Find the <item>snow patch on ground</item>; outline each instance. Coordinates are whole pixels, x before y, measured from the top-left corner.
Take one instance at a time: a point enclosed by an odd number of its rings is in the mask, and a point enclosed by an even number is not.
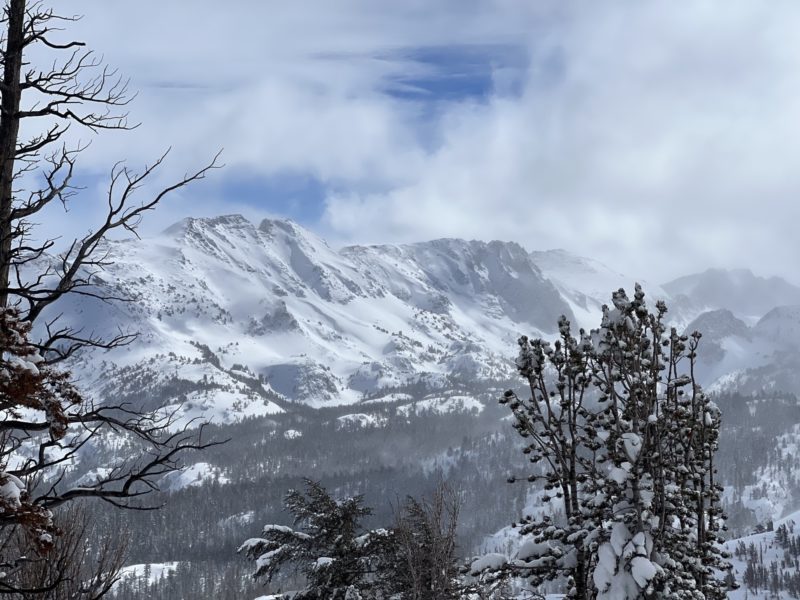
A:
[[[417,415],[427,412],[432,412],[438,414],[445,414],[455,412],[469,412],[480,413],[484,408],[484,404],[472,396],[452,396],[450,397],[439,397],[429,398],[416,402],[398,407],[398,413],[407,416],[413,413]]]
[[[120,580],[127,580],[146,579],[148,584],[152,584],[162,578],[167,576],[175,571],[180,563],[173,560],[173,562],[137,564],[123,567],[120,574]]]
[[[211,481],[215,481],[220,484],[227,484],[230,480],[222,473],[220,469],[206,462],[199,462],[185,468],[184,470],[167,474],[164,478],[165,488],[172,491],[176,491],[188,487],[198,486]]]
[[[338,429],[375,428],[385,426],[387,419],[374,415],[363,413],[354,413],[340,416],[335,420],[337,421],[336,425]]]
[[[765,531],[725,542],[724,548],[733,555],[735,548],[742,542],[747,548],[752,544],[759,555],[763,556],[763,565],[769,571],[771,562],[781,565],[785,558],[785,550],[776,542],[775,531]],[[743,576],[747,567],[747,562],[738,558],[734,555],[731,559],[734,569],[735,578],[740,585],[739,589],[728,592],[728,599],[733,600],[745,600],[749,598],[769,598],[775,600],[787,600],[793,597],[785,591],[780,591],[776,594],[772,594],[769,590],[760,589],[757,595],[743,584]],[[790,536],[794,537],[800,533],[800,511],[793,512],[774,522],[774,529],[784,524],[791,531]],[[788,570],[790,574],[796,570],[789,565]]]

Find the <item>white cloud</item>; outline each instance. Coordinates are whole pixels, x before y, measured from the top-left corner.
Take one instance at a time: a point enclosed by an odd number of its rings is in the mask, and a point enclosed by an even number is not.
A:
[[[165,178],[198,164],[222,146],[231,172],[309,174],[334,186],[319,229],[341,241],[406,241],[445,236],[514,239],[530,248],[565,247],[654,280],[713,265],[748,266],[764,273],[780,272],[800,282],[796,269],[800,143],[800,5],[790,2],[762,3],[748,0],[633,3],[491,2],[310,2],[212,1],[119,3],[93,0],[80,4],[86,15],[77,30],[142,91],[131,110],[144,124],[135,133],[99,138],[87,155],[88,166],[100,171],[119,155],[140,163],[171,144],[177,148]],[[530,59],[521,94],[498,93],[512,87],[506,65],[496,64],[496,94],[482,103],[469,99],[444,105],[434,120],[420,116],[418,105],[385,94],[387,81],[432,68],[410,59],[410,51],[421,47],[458,44],[522,45]],[[189,200],[163,213],[162,220],[193,208]],[[230,211],[237,201],[229,197],[218,212]],[[196,210],[214,210],[207,197]]]
[[[495,99],[485,106],[457,107],[444,123],[444,140],[409,185],[368,197],[348,195],[330,198],[327,216],[331,229],[364,237],[365,228],[353,218],[365,210],[381,226],[368,228],[370,238],[420,239],[435,235],[512,238],[532,247],[564,247],[599,258],[627,271],[665,277],[711,265],[746,265],[762,272],[782,272],[797,280],[796,257],[800,251],[794,231],[800,215],[800,170],[796,169],[800,146],[800,53],[794,32],[800,24],[800,13],[794,5],[767,6],[750,2],[732,2],[722,11],[717,3],[661,3],[583,4],[571,14],[561,14],[554,34],[531,41],[532,65],[524,95],[516,99]],[[556,54],[562,72],[543,85],[537,74]]]

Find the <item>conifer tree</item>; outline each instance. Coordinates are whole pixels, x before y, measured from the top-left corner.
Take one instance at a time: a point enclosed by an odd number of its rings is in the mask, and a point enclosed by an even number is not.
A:
[[[613,308],[604,307],[600,329],[573,336],[566,317],[559,320],[560,339],[551,346],[545,340],[521,338],[517,367],[530,386],[531,396],[523,401],[511,390],[500,400],[514,411],[516,431],[531,442],[524,450],[535,467],[526,480],[544,482],[544,500],[552,505],[549,513],[524,516],[519,528],[525,539],[515,560],[502,566],[527,578],[535,587],[548,580],[565,579],[569,598],[620,600],[642,598],[706,599],[726,597],[727,583],[718,575],[731,569],[725,553],[721,550],[719,532],[725,526],[720,504],[721,486],[715,481],[714,454],[718,445],[721,412],[703,392],[694,376],[700,334],[682,335],[664,325],[665,303],[657,302],[654,313],[648,309],[640,286],[631,301],[622,289],[613,294]]]
[[[261,537],[248,539],[238,551],[255,561],[256,567],[253,577],[263,579],[268,583],[280,572],[294,566],[304,576],[305,584],[302,589],[286,596],[298,600],[359,600],[378,597],[379,583],[375,575],[380,569],[379,563],[385,554],[385,545],[390,534],[384,529],[365,531],[360,523],[372,510],[363,505],[363,496],[357,496],[336,500],[317,482],[305,479],[305,492],[290,490],[284,500],[285,507],[293,516],[294,528],[271,524],[264,527]]]

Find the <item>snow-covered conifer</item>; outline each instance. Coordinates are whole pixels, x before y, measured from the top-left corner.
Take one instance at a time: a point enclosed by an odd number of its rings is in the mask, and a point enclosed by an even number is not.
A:
[[[4,415],[3,430],[13,430],[15,424],[25,416],[40,415],[42,428],[46,428],[52,446],[63,438],[67,430],[67,411],[80,402],[80,397],[70,381],[68,373],[61,372],[45,364],[37,349],[29,340],[30,323],[21,320],[16,308],[0,308],[0,402]],[[0,521],[4,525],[19,525],[30,535],[32,544],[38,551],[47,551],[53,544],[57,531],[53,524],[52,515],[49,509],[31,498],[29,486],[23,479],[27,479],[28,471],[24,468],[10,469],[9,464],[16,456],[18,442],[11,434],[5,433],[0,448]]]
[[[696,383],[694,369],[700,334],[682,335],[664,326],[665,305],[658,301],[655,312],[649,311],[639,285],[631,301],[622,289],[613,294],[613,307],[604,307],[601,328],[573,337],[567,319],[560,319],[560,338],[553,346],[542,340],[520,339],[519,371],[529,384],[531,397],[522,401],[511,391],[501,400],[513,410],[517,432],[532,442],[524,449],[535,467],[528,481],[544,481],[545,501],[556,501],[555,510],[522,518],[520,532],[527,537],[514,560],[503,566],[527,577],[533,585],[560,578],[566,581],[569,597],[620,600],[644,598],[704,599],[725,597],[727,586],[721,575],[730,568],[718,535],[725,519],[720,507],[720,486],[715,480],[714,456],[718,443],[720,411]]]
[[[269,524],[263,528],[262,537],[249,539],[238,550],[255,561],[256,569],[252,576],[270,582],[279,573],[289,567],[296,567],[306,580],[301,589],[286,596],[296,600],[351,600],[380,597],[375,593],[380,586],[374,574],[379,570],[378,563],[385,554],[385,546],[390,535],[385,529],[365,531],[361,524],[362,519],[372,513],[370,508],[364,506],[362,495],[335,500],[319,482],[305,479],[305,492],[290,490],[284,500],[285,507],[293,515],[294,527]]]

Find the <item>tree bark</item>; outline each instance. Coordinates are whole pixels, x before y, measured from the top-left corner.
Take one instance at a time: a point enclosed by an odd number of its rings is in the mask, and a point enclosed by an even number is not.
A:
[[[8,300],[9,275],[12,258],[12,242],[14,235],[11,216],[13,205],[13,185],[16,151],[20,120],[18,116],[21,96],[20,80],[24,45],[24,23],[26,0],[10,0],[7,9],[8,13],[7,40],[4,57],[4,63],[0,120],[0,307],[6,307]]]

